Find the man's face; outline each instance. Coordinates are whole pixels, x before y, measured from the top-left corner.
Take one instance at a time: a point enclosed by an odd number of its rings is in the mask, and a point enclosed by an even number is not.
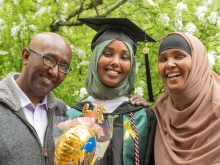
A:
[[[23,78],[21,86],[22,90],[26,93],[27,96],[34,97],[43,97],[55,88],[59,86],[62,83],[66,76],[66,74],[64,73],[59,72],[58,68],[58,64],[52,68],[46,65],[43,61],[43,57],[37,54],[38,53],[40,54],[44,56],[47,56],[52,58],[58,63],[64,64],[69,66],[71,61],[72,55],[70,47],[66,45],[66,43],[58,38],[54,37],[46,37],[45,41],[40,42],[36,42],[36,44],[32,44],[28,47],[36,52],[35,53],[26,48],[23,52],[23,58],[25,58],[26,62],[22,75]],[[27,54],[29,55],[24,55]]]

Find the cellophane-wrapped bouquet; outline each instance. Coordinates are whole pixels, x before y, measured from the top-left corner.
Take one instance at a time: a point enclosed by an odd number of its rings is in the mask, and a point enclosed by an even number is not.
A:
[[[113,125],[113,119],[111,116],[107,117],[103,117],[103,121],[99,121],[97,118],[90,115],[89,117],[84,116],[71,119],[67,117],[61,116],[55,116],[54,135],[55,144],[54,161],[55,165],[94,165],[98,164],[104,155],[105,152],[112,137]]]

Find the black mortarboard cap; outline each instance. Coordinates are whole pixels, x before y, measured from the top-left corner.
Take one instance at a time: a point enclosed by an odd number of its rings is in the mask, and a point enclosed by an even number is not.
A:
[[[98,45],[104,41],[114,39],[128,42],[132,47],[135,55],[136,52],[137,42],[156,42],[155,40],[146,33],[139,27],[127,18],[106,18],[100,17],[98,18],[78,18],[78,20],[82,22],[96,31],[97,31],[97,33],[94,37],[91,44],[92,50]],[[149,62],[147,53],[145,53],[146,72],[149,101],[153,102],[153,97],[151,81],[150,70]]]
[[[120,40],[128,42],[132,47],[134,51],[135,54],[136,52],[136,46],[137,42],[154,42],[156,41],[147,34],[140,28],[127,18],[105,18],[102,17],[98,18],[79,18],[77,19],[90,27],[96,31],[97,31],[97,33],[94,37],[91,44],[92,50],[99,44],[103,42],[104,41],[112,39]]]

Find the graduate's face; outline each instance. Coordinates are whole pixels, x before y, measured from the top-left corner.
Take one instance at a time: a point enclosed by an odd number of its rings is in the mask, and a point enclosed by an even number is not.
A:
[[[170,91],[177,91],[183,88],[184,85],[188,77],[191,70],[192,64],[192,59],[190,55],[184,51],[183,51],[179,49],[170,49],[163,51],[158,57],[158,70],[163,80],[163,81]]]
[[[115,87],[116,86],[121,82],[122,82],[127,75],[129,71],[131,66],[130,55],[129,51],[127,47],[123,42],[115,40],[116,41],[111,42],[104,50],[99,59],[98,64],[97,70],[102,82],[106,85],[111,87]]]

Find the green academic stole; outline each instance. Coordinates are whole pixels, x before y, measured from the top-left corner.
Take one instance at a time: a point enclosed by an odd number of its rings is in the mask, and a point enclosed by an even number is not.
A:
[[[141,109],[133,112],[136,126],[138,134],[139,144],[139,161],[140,165],[144,164],[145,156],[147,146],[147,142],[148,136],[147,138],[148,132],[148,118],[145,109]],[[127,113],[123,115],[123,133],[124,137],[123,144],[123,164],[127,165],[130,164],[134,164],[135,150],[134,149],[134,137],[133,135],[131,119],[130,118],[129,113]]]

